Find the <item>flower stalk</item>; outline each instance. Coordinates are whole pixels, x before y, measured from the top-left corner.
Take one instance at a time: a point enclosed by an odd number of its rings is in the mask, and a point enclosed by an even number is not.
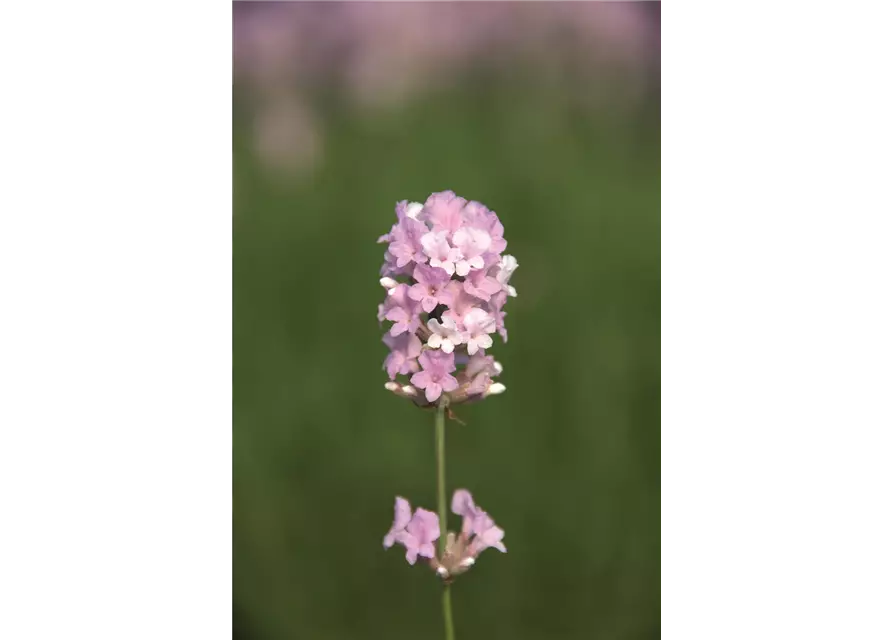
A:
[[[445,455],[445,411],[448,400],[444,396],[438,404],[435,415],[435,436],[437,467],[438,509],[440,526],[439,549],[440,556],[443,557],[446,549],[447,537],[447,531],[446,527],[447,517]],[[454,640],[454,629],[452,616],[451,595],[451,587],[449,582],[444,582],[442,598],[445,634],[446,640]]]
[[[519,264],[512,256],[503,253],[507,245],[498,216],[480,203],[459,197],[449,190],[431,195],[424,204],[402,201],[396,205],[397,223],[379,241],[389,244],[379,282],[387,293],[378,310],[378,320],[392,322],[383,340],[391,351],[383,364],[390,379],[384,386],[389,391],[435,413],[435,451],[437,512],[412,507],[407,499],[397,495],[394,505],[394,520],[382,543],[386,549],[398,544],[404,547],[407,563],[414,565],[423,557],[442,583],[443,622],[446,640],[455,640],[451,596],[451,582],[471,569],[483,551],[491,547],[505,554],[504,531],[474,500],[467,489],[455,489],[448,509],[463,519],[460,531],[449,531],[446,474],[446,417],[454,418],[451,408],[504,393],[505,386],[492,380],[503,372],[502,365],[485,352],[493,346],[492,333],[507,341],[504,304],[518,293],[508,281]]]

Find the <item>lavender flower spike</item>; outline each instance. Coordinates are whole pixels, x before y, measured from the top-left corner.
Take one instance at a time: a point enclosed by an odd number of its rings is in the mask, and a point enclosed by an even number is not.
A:
[[[391,351],[384,364],[390,379],[397,383],[390,387],[396,395],[410,399],[418,405],[431,407],[445,396],[449,405],[475,401],[504,392],[506,387],[491,380],[502,371],[467,371],[461,368],[470,362],[469,357],[484,356],[493,345],[492,334],[497,333],[507,340],[504,305],[518,291],[508,282],[519,264],[514,257],[503,253],[507,245],[503,237],[504,229],[497,215],[483,204],[460,197],[450,190],[432,194],[424,203],[401,201],[396,206],[397,223],[378,240],[388,244],[380,274],[380,282],[386,291],[384,303],[379,306],[378,319],[392,322],[386,342]],[[420,393],[410,393],[400,375],[411,376],[409,382]],[[442,352],[441,356],[425,355],[430,352]]]

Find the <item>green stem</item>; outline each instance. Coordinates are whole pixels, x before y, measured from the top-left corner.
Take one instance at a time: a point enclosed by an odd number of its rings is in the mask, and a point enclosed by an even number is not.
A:
[[[445,409],[443,404],[439,404],[436,411],[435,422],[436,453],[437,461],[437,478],[438,500],[438,508],[440,528],[439,547],[441,556],[445,551],[447,531],[446,529],[447,515],[446,492],[445,451]]]
[[[454,640],[454,634],[451,604],[451,595],[450,586],[446,585],[444,588],[443,597],[443,607],[445,626],[445,634],[446,640]]]
[[[438,501],[438,509],[440,525],[439,550],[442,558],[446,546],[447,526],[446,478],[445,461],[445,401],[443,400],[438,405],[435,418],[435,430],[437,469]],[[446,584],[443,590],[443,609],[446,640],[454,640],[454,634],[452,614],[450,585]]]

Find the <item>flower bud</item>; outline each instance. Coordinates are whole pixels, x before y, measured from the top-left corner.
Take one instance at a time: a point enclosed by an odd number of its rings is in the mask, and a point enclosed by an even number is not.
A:
[[[485,393],[485,397],[502,394],[506,391],[506,386],[501,383],[492,383]]]

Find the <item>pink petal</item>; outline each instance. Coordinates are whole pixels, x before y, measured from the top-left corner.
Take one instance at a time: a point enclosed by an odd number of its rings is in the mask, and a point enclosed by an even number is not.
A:
[[[492,253],[500,253],[504,251],[507,247],[507,241],[503,238],[500,237],[498,238],[493,237],[489,250]]]
[[[420,301],[426,297],[428,293],[426,287],[421,284],[416,283],[409,289],[408,296],[415,301]]]
[[[397,357],[395,353],[391,353],[386,359],[385,364],[388,375],[390,380],[394,380],[401,367]]]
[[[390,335],[395,337],[407,331],[408,325],[404,322],[397,322],[391,327],[390,331]]]
[[[386,549],[392,547],[395,541],[395,533],[390,532],[383,538],[383,547]]]
[[[454,493],[451,503],[451,507],[452,513],[462,516],[473,512],[475,505],[471,493],[465,489],[457,489]]]
[[[441,377],[440,382],[443,390],[449,392],[456,390],[459,386],[456,378],[449,374],[445,374]]]
[[[397,529],[402,529],[407,526],[411,519],[411,505],[405,498],[398,496],[395,498],[394,513],[394,521],[393,526]]]
[[[472,534],[473,526],[473,517],[465,516],[464,518],[463,516],[462,533],[467,537]]]
[[[422,509],[417,509],[416,513],[416,517],[419,521],[421,525],[421,539],[427,542],[432,542],[436,540],[440,537],[440,528],[438,515],[434,512]]]
[[[419,338],[414,334],[412,334],[409,339],[407,350],[407,358],[414,358],[418,357],[421,352],[421,342]]]
[[[495,279],[487,277],[484,280],[480,288],[485,292],[491,295],[495,294],[501,290],[501,285]]]
[[[416,373],[411,377],[410,382],[419,389],[424,389],[432,384],[429,371],[422,371],[417,373]]]
[[[442,388],[440,384],[432,382],[426,386],[425,393],[426,399],[430,402],[435,402],[440,396],[442,392]]]
[[[447,305],[447,306],[451,305],[454,297],[452,293],[447,290],[442,290],[436,294],[436,301],[441,304]]]
[[[396,322],[406,321],[405,320],[408,314],[407,314],[406,310],[401,307],[396,307],[389,310],[385,315],[385,319]]]
[[[427,296],[422,301],[422,307],[426,313],[430,313],[437,305],[437,300],[433,297]]]
[[[419,361],[422,367],[426,370],[432,368],[431,351],[423,351],[419,357]]]

